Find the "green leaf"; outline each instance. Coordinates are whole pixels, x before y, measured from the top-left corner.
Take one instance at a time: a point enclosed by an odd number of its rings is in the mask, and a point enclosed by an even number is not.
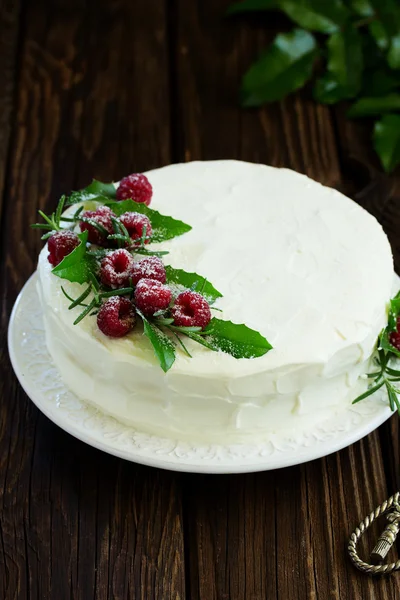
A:
[[[229,6],[226,12],[228,16],[232,15],[246,12],[265,11],[273,10],[279,8],[278,0],[245,0],[240,2],[237,2]]]
[[[392,411],[395,411],[398,406],[398,401],[396,393],[393,387],[390,383],[386,381],[386,387],[389,399],[389,404]]]
[[[379,97],[384,96],[395,90],[400,88],[400,72],[392,71],[384,65],[380,64],[377,68],[372,71],[368,70],[364,74],[363,92],[365,96],[372,97]]]
[[[332,33],[336,31],[345,24],[349,16],[348,10],[340,0],[280,0],[280,7],[287,15],[290,18],[303,28],[309,30],[327,34]]]
[[[348,117],[353,118],[363,117],[373,115],[381,114],[395,110],[400,110],[400,93],[393,93],[386,96],[380,97],[369,97],[361,98],[351,106],[347,114]]]
[[[400,6],[398,0],[370,0],[371,3],[377,16],[390,37],[395,36],[399,33],[400,25]]]
[[[188,336],[216,351],[220,350],[237,358],[253,358],[262,356],[268,352],[272,347],[266,339],[258,332],[249,328],[245,325],[241,324],[235,324],[230,321],[221,320],[214,317],[204,331],[202,335],[194,334]]]
[[[345,89],[337,82],[331,74],[327,73],[319,78],[316,82],[314,86],[313,93],[315,100],[321,103],[326,104],[334,104],[348,97]]]
[[[116,190],[113,183],[105,183],[95,180],[93,180],[91,184],[85,188],[71,193],[67,200],[67,204],[70,205],[80,202],[92,201],[96,201],[104,203],[108,200],[116,198]]]
[[[350,9],[357,15],[361,17],[367,18],[374,15],[374,10],[369,0],[350,0]]]
[[[184,288],[190,288],[202,294],[209,304],[212,304],[218,298],[222,297],[222,295],[219,291],[215,289],[213,285],[203,277],[195,273],[187,272],[181,269],[176,269],[166,264],[165,268],[168,284],[175,284]]]
[[[370,34],[374,40],[379,49],[385,51],[389,46],[390,42],[390,38],[383,24],[379,21],[373,21],[368,27]]]
[[[398,35],[393,36],[391,40],[390,47],[387,57],[388,65],[389,63],[390,68],[395,70],[400,68],[400,33],[396,34]]]
[[[400,357],[400,353],[395,347],[390,344],[389,339],[389,332],[388,328],[386,328],[381,335],[379,341],[379,345],[381,349],[387,352],[389,352],[399,357]]]
[[[388,114],[375,123],[373,137],[374,147],[381,161],[383,167],[386,172],[391,172],[400,162],[400,115],[392,114]]]
[[[342,30],[331,35],[327,42],[328,58],[327,69],[332,81],[337,82],[338,89],[342,90],[342,98],[351,98],[358,94],[361,88],[363,67],[362,39],[358,31],[354,28],[350,26]]]
[[[170,338],[157,327],[151,323],[140,313],[139,313],[143,321],[144,329],[144,335],[146,335],[153,347],[155,353],[164,372],[167,372],[173,364],[176,356],[175,347]]]
[[[89,232],[85,231],[77,236],[81,239],[81,243],[56,266],[52,270],[53,274],[63,279],[82,284],[91,281],[91,275],[95,274],[97,270],[97,263],[94,257],[87,252],[86,245]]]
[[[138,203],[130,199],[119,202],[106,202],[107,206],[109,206],[117,216],[121,216],[124,212],[137,212],[146,215],[149,219],[151,223],[153,231],[151,241],[154,242],[160,242],[168,240],[181,235],[191,230],[191,226],[183,222],[172,217],[163,215],[142,203]]]
[[[352,404],[355,404],[365,399],[377,391],[383,386],[385,382],[381,380],[381,382],[367,389],[367,391],[359,396],[354,400],[353,400]]]
[[[269,48],[256,63],[252,65],[243,78],[241,92],[241,101],[243,106],[251,107],[279,100],[302,86],[311,78],[313,66],[318,50],[316,41],[312,34],[300,29],[296,29],[289,34],[279,34]]]

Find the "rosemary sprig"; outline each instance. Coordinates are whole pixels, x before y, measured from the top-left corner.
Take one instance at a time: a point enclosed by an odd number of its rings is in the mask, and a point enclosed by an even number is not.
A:
[[[39,214],[45,222],[43,223],[37,223],[31,224],[31,227],[35,229],[43,229],[49,232],[58,231],[62,229],[60,224],[62,212],[65,204],[66,198],[64,194],[60,199],[57,206],[56,211],[49,216],[45,214],[42,210],[38,210]],[[45,234],[41,239],[46,239],[51,236]]]
[[[389,350],[384,350],[381,346],[381,341],[385,331],[384,329],[378,340],[378,351],[374,361],[379,370],[366,374],[366,377],[371,380],[371,382],[367,390],[356,398],[352,403],[355,404],[367,398],[376,392],[384,386],[386,387],[390,407],[392,411],[397,410],[400,416],[400,399],[399,401],[400,390],[392,384],[400,382],[400,371],[389,366],[391,360],[395,358],[395,354]]]

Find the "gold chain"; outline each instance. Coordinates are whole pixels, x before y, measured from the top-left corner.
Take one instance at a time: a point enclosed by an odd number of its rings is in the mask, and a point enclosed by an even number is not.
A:
[[[363,561],[359,558],[356,547],[361,537],[378,517],[386,515],[389,522],[389,524],[381,535],[371,554],[371,560],[374,562],[381,562],[386,556],[388,552],[393,545],[400,530],[400,492],[398,492],[380,505],[363,520],[351,535],[348,544],[348,551],[353,564],[360,570],[365,573],[372,575],[382,575],[391,573],[400,570],[400,560],[386,564],[370,564]]]

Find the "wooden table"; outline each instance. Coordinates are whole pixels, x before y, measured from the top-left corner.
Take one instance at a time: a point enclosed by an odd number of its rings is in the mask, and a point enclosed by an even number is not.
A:
[[[276,17],[226,20],[222,17],[229,0],[103,0],[87,2],[76,0],[4,0],[0,5],[0,216],[1,231],[0,494],[0,599],[150,599],[255,600],[338,599],[389,600],[400,599],[400,575],[374,581],[354,570],[344,551],[349,532],[372,508],[400,488],[399,429],[397,416],[360,442],[325,459],[278,471],[236,476],[202,476],[159,471],[110,457],[72,438],[39,413],[19,387],[8,360],[6,342],[7,321],[17,293],[33,270],[41,244],[38,233],[27,228],[39,208],[52,209],[61,193],[87,185],[93,176],[104,180],[117,179],[126,174],[180,161],[229,157],[289,167],[348,193],[377,217],[390,237],[398,267],[400,258],[399,176],[383,177],[369,143],[369,129],[346,121],[343,108],[332,109],[314,104],[307,91],[260,110],[244,111],[237,106],[237,92],[242,72],[285,21]],[[381,526],[381,522],[371,535],[369,545]]]

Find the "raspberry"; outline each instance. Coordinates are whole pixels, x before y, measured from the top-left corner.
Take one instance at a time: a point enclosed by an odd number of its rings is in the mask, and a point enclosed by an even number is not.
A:
[[[101,206],[95,211],[86,211],[82,213],[82,218],[91,219],[106,230],[108,235],[114,232],[112,224],[111,217],[115,217],[115,215],[108,206]],[[106,241],[106,234],[99,231],[99,230],[89,223],[81,221],[80,224],[80,228],[82,232],[86,230],[88,231],[88,241],[94,244],[103,245]]]
[[[164,284],[166,280],[166,272],[163,263],[160,258],[154,256],[150,256],[143,259],[139,261],[134,263],[131,272],[131,276],[133,285],[137,285],[138,281],[144,278],[149,279],[156,280]]]
[[[152,187],[146,176],[142,174],[132,174],[122,179],[116,192],[116,196],[118,200],[132,199],[136,202],[146,204],[147,206],[150,204],[153,192]]]
[[[119,249],[109,253],[101,262],[100,275],[101,282],[105,285],[115,289],[122,287],[126,287],[129,283],[129,279],[131,275],[131,270],[134,264],[134,260],[131,254],[126,249]]]
[[[398,331],[394,331],[389,334],[389,340],[390,344],[400,351],[400,334]]]
[[[97,324],[99,328],[106,336],[119,338],[124,336],[132,330],[136,321],[136,317],[134,308],[131,302],[126,298],[119,296],[113,296],[106,300],[101,307],[97,315]]]
[[[146,316],[152,316],[156,312],[168,308],[172,297],[172,292],[167,286],[158,281],[146,278],[140,280],[136,287],[134,297],[135,303],[138,309]]]
[[[56,231],[48,240],[48,248],[49,252],[48,256],[48,260],[53,266],[57,266],[63,259],[63,258],[69,254],[79,245],[80,241],[78,237],[74,232],[67,230],[63,231]]]
[[[181,326],[190,327],[194,326],[204,328],[207,326],[211,319],[211,311],[208,303],[201,294],[188,290],[179,294],[176,299],[171,311],[171,315],[174,319],[174,325]]]
[[[139,213],[133,212],[127,212],[120,216],[121,223],[125,226],[132,240],[140,240],[142,237],[145,226],[146,228],[146,238],[150,238],[152,234],[152,229],[150,221],[147,216]],[[145,239],[144,243],[146,244],[149,243],[150,239]]]

